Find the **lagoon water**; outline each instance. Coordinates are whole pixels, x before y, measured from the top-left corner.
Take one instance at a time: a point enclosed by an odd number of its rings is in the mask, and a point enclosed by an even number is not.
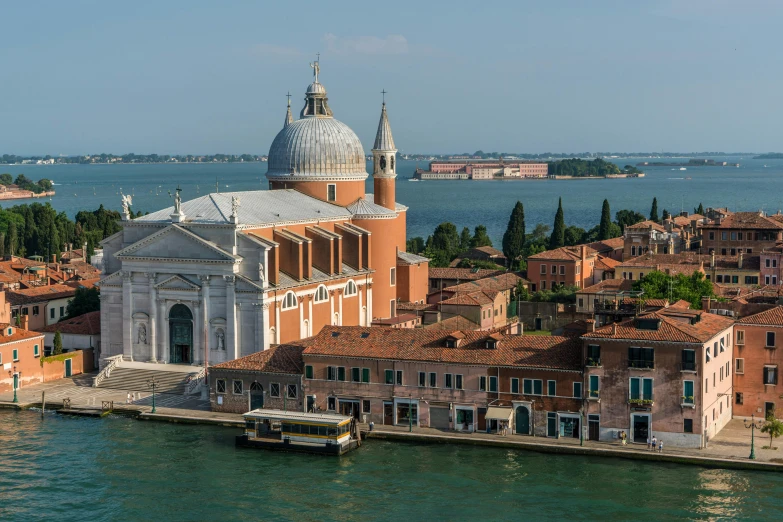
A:
[[[570,456],[558,456],[519,451],[462,446],[424,445],[370,441],[354,452],[339,458],[235,448],[233,439],[239,429],[136,421],[124,418],[87,419],[29,412],[0,411],[0,521],[56,520],[61,521],[298,520],[389,521],[410,520],[629,520],[720,519],[779,520],[783,512],[783,474],[716,470],[690,466]]]
[[[671,167],[646,167],[646,178],[607,180],[603,179],[512,181],[407,181],[417,166],[426,167],[426,162],[398,161],[397,200],[408,206],[408,237],[430,235],[438,222],[451,221],[459,228],[485,224],[495,244],[499,245],[514,203],[519,199],[525,207],[527,229],[531,231],[537,222],[551,225],[557,206],[558,197],[562,197],[566,224],[589,228],[599,223],[603,198],[608,198],[613,212],[622,209],[632,209],[648,215],[653,196],[658,197],[659,213],[665,208],[674,214],[682,208],[691,211],[701,202],[706,206],[727,207],[732,210],[763,210],[774,214],[783,206],[783,160],[754,160],[747,157],[713,157],[717,160],[741,163],[741,167],[688,167],[686,171]],[[217,181],[221,192],[266,189],[266,163],[229,164],[188,164],[0,166],[0,172],[21,173],[32,179],[47,178],[55,180],[57,194],[50,202],[55,208],[72,216],[81,209],[93,210],[101,204],[108,208],[120,210],[120,190],[134,195],[134,209],[151,212],[174,204],[168,194],[179,186],[183,189],[182,197],[186,200],[214,191]],[[632,158],[614,160],[622,166],[645,160]],[[17,202],[3,202],[4,207],[32,200],[21,200]],[[677,162],[688,159],[664,159],[655,161]],[[367,191],[372,192],[372,178],[367,181]]]

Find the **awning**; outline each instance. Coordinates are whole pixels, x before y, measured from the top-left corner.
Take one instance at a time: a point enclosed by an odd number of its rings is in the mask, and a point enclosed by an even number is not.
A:
[[[495,407],[489,407],[486,413],[485,418],[487,420],[499,420],[506,421],[510,422],[511,420],[513,410],[511,408]]]

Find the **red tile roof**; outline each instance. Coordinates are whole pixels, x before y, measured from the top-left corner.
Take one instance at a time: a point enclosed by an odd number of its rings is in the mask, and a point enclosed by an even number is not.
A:
[[[444,288],[445,291],[460,293],[473,292],[480,290],[501,291],[506,291],[515,288],[519,282],[527,283],[529,282],[513,272],[507,272],[499,275],[451,286]]]
[[[575,246],[567,246],[543,252],[531,256],[527,259],[544,260],[564,260],[573,261],[581,259],[581,248],[585,247],[585,253],[588,258],[597,254],[595,250],[585,245],[579,245]]]
[[[498,292],[486,291],[476,291],[478,292],[466,293],[458,293],[451,297],[441,302],[440,304],[445,305],[480,306],[485,306],[493,304]]]
[[[455,332],[433,329],[407,329],[325,326],[304,351],[304,356],[323,356],[415,361],[473,365],[558,369],[574,371],[581,371],[581,344],[578,339],[556,336],[504,336],[495,348],[486,348],[486,341],[495,331],[461,331],[463,337],[457,348],[446,348],[446,339],[454,336]]]
[[[398,302],[395,308],[399,311],[412,311],[435,310],[438,306],[434,304],[424,303],[402,302]]]
[[[743,318],[738,321],[739,324],[752,325],[783,326],[783,306],[777,306],[777,307],[755,314]]]
[[[492,276],[500,275],[506,272],[503,270],[481,269],[476,270],[472,268],[445,268],[429,267],[429,279],[443,279],[467,281],[471,281]]]
[[[624,261],[619,265],[623,267],[628,266],[647,267],[660,270],[668,269],[673,273],[683,273],[690,274],[699,269],[702,264],[705,270],[711,269],[712,255],[701,255],[691,252],[684,252],[679,254],[655,254],[649,253]],[[722,270],[739,270],[739,256],[719,256],[715,255],[715,267]],[[758,270],[760,266],[760,255],[745,255],[742,259],[742,270]]]
[[[783,223],[778,222],[776,218],[762,216],[757,212],[736,212],[722,219],[720,223],[705,223],[702,228],[717,229],[753,229],[778,230],[783,229]]]
[[[460,315],[456,315],[445,319],[439,322],[423,325],[422,328],[427,329],[435,329],[448,331],[461,330],[479,330],[480,325]]]
[[[4,344],[43,336],[43,334],[36,332],[23,329],[9,323],[0,323],[0,345]],[[14,332],[10,335],[7,335],[7,330],[10,326]]]
[[[633,286],[633,281],[621,279],[605,279],[594,285],[578,290],[576,294],[585,294],[603,292],[601,293],[622,292],[632,291]]]
[[[669,308],[661,310],[632,319],[599,328],[594,332],[589,332],[583,335],[583,339],[608,339],[650,341],[696,343],[701,343],[705,342],[729,327],[733,324],[733,320],[723,316],[716,315],[701,311]],[[642,323],[656,320],[661,321],[657,329],[638,328]],[[693,325],[684,319],[699,318]]]
[[[46,302],[57,299],[74,297],[76,289],[66,285],[52,285],[12,291],[6,291],[6,300],[13,306],[34,303]]]
[[[226,370],[251,371],[268,373],[303,374],[302,351],[315,339],[311,337],[294,343],[274,346],[267,350],[254,353],[250,355],[212,366],[211,370]]]
[[[599,255],[596,260],[594,264],[594,268],[602,270],[611,271],[615,270],[615,267],[622,263],[621,262],[610,258]]]
[[[614,238],[598,241],[592,243],[588,243],[586,246],[602,254],[604,253],[608,253],[614,250],[623,249],[624,247],[624,237],[620,236],[621,237]]]
[[[625,229],[636,230],[653,229],[662,232],[666,232],[666,229],[661,225],[653,221],[647,220],[635,224],[626,226]]]
[[[100,326],[100,311],[91,312],[69,319],[43,327],[38,331],[51,333],[59,331],[62,334],[91,335],[98,335],[101,333]]]

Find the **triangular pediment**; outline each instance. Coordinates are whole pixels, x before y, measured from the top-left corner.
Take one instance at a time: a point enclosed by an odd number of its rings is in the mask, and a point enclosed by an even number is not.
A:
[[[177,225],[172,225],[160,231],[150,235],[118,252],[115,256],[120,259],[148,259],[165,260],[223,262],[234,262],[236,257],[212,243],[189,231]]]
[[[240,292],[261,292],[265,291],[260,282],[255,282],[248,279],[243,276],[237,275],[236,290]]]
[[[179,275],[175,275],[156,284],[155,288],[159,290],[199,290],[201,287],[197,284],[184,277]]]
[[[122,279],[120,271],[118,271],[100,280],[95,285],[99,287],[108,286],[122,286]]]

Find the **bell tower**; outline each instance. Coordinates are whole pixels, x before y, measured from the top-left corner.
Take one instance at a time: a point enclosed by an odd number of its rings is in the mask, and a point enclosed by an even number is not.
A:
[[[385,91],[382,91],[384,98],[380,120],[372,152],[373,156],[374,202],[390,210],[395,210],[396,206],[395,195],[396,171],[396,149],[394,143],[385,105]]]

